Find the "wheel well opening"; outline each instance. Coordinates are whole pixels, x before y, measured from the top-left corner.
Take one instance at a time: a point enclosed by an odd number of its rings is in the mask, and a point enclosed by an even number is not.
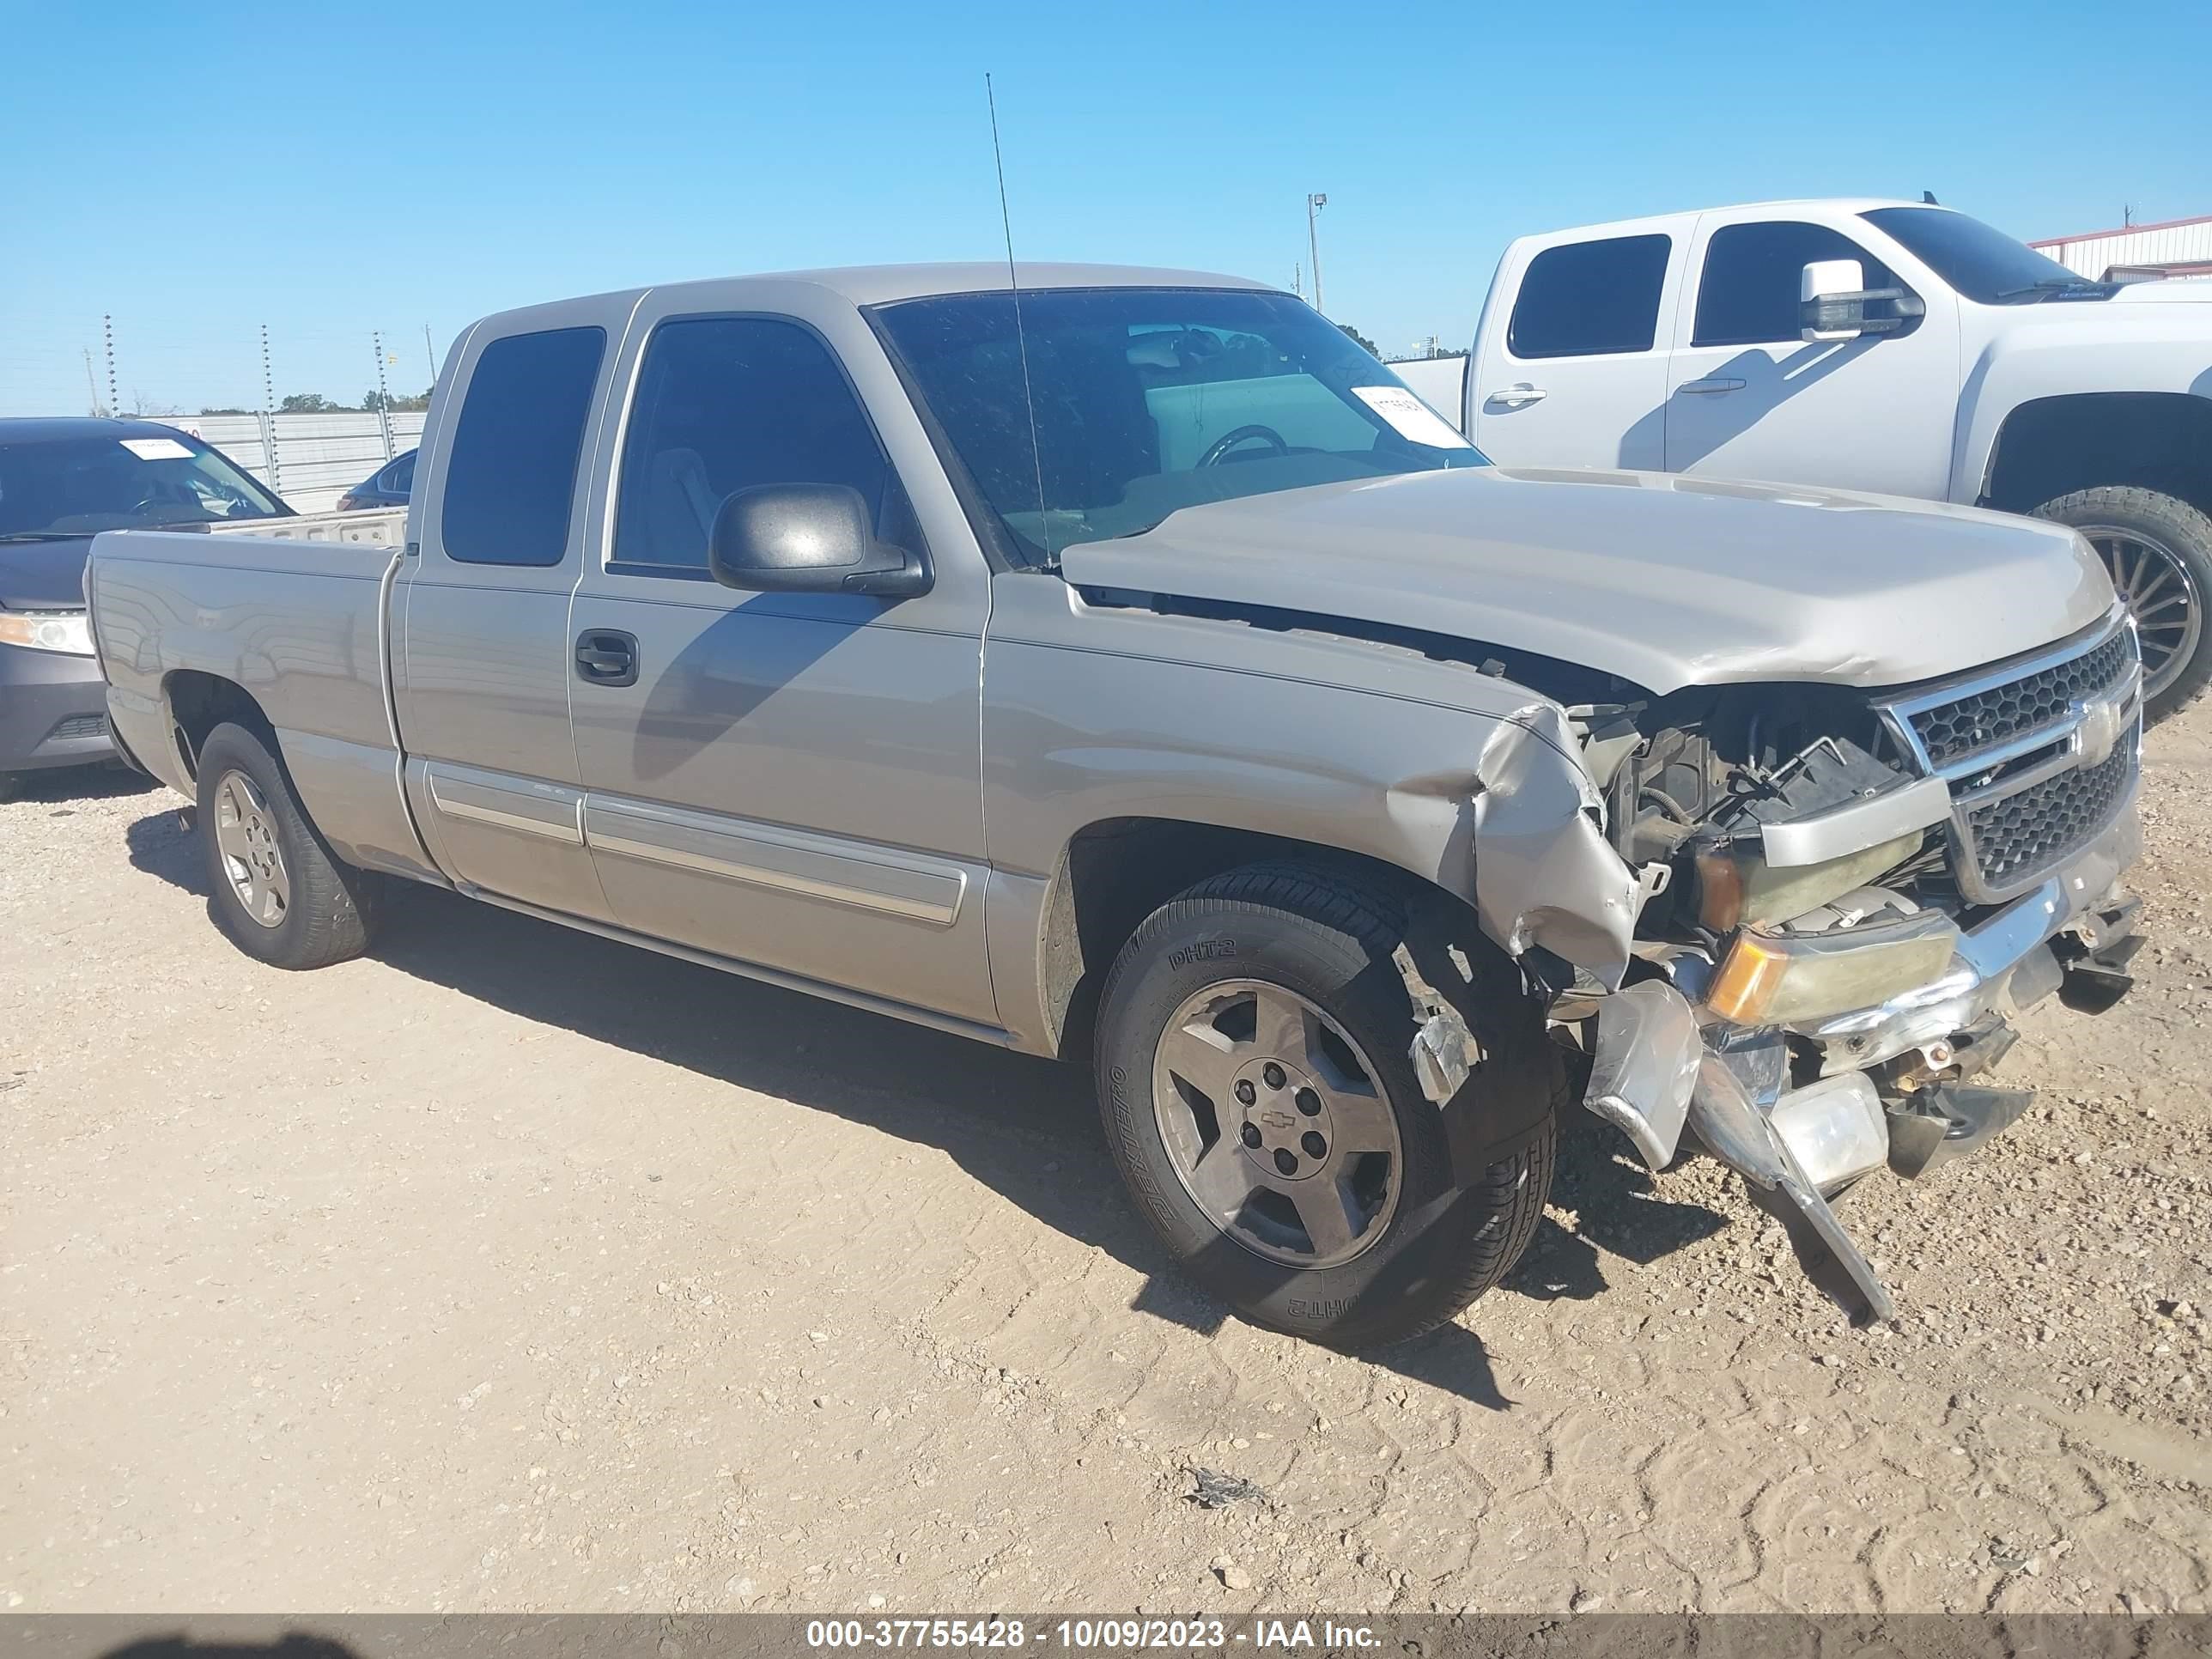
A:
[[[2026,512],[2062,495],[2099,486],[2134,486],[2176,496],[2202,511],[2212,512],[2212,399],[2184,393],[2078,393],[2029,401],[2008,415],[1994,447],[1982,504],[2004,511]]]
[[[198,671],[178,670],[167,677],[163,690],[170,715],[172,738],[187,777],[197,781],[198,755],[208,736],[220,723],[237,723],[270,738],[273,749],[273,729],[254,697],[234,681]]]
[[[1119,817],[1088,826],[1072,839],[1052,882],[1047,902],[1041,964],[1044,1006],[1060,1055],[1082,1060],[1091,1052],[1099,999],[1106,976],[1123,946],[1148,915],[1176,894],[1211,877],[1256,862],[1294,861],[1404,890],[1437,890],[1405,870],[1354,853],[1261,832],[1173,820]]]

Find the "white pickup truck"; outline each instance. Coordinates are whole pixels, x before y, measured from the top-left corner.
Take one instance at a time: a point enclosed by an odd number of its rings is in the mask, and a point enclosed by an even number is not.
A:
[[[1469,357],[1393,364],[1395,372],[1501,465],[1517,467],[1617,467],[1849,489],[2031,513],[2076,527],[2099,550],[2140,629],[2151,717],[2180,707],[2212,679],[2203,611],[2212,563],[2212,282],[2091,283],[1967,215],[1929,204],[1828,198],[1710,209],[1523,237],[1510,246],[1493,279]]]

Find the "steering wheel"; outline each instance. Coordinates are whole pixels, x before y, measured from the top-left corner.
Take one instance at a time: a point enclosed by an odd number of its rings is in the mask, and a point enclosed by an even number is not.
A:
[[[1260,424],[1249,424],[1234,428],[1208,447],[1196,464],[1200,469],[1218,465],[1229,451],[1243,442],[1256,439],[1266,441],[1278,454],[1288,454],[1289,447],[1285,440],[1272,428]]]

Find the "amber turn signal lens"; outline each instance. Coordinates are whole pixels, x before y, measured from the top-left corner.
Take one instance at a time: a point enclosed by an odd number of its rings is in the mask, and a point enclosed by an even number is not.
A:
[[[1719,935],[1735,929],[1744,919],[1745,884],[1741,864],[1726,850],[1710,849],[1698,853],[1694,861],[1698,884],[1698,919],[1701,925]]]
[[[1748,927],[1740,931],[1723,957],[1706,1000],[1711,1011],[1734,1024],[1748,1026],[1796,1024],[1874,1006],[1940,978],[1949,965],[1960,937],[1956,925],[1940,912],[1924,911],[1901,920],[1800,935],[1775,934]]]

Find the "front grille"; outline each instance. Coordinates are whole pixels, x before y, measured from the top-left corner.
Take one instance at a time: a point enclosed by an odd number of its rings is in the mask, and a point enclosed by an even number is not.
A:
[[[2063,772],[2015,793],[1967,811],[1967,836],[1977,870],[1986,890],[2006,891],[2043,876],[2105,829],[2124,797],[2136,766],[2132,744],[2125,744],[2097,766]]]
[[[100,738],[106,735],[107,728],[106,717],[96,714],[82,714],[67,717],[58,723],[48,734],[46,741],[62,741]]]
[[[1954,800],[1949,837],[1953,874],[1964,896],[1975,904],[2003,902],[2050,876],[2110,827],[2131,797],[2139,764],[2141,720],[2139,653],[2133,629],[2118,616],[2085,642],[2017,665],[1899,697],[1883,706],[1893,731],[1918,770],[1948,780]]]
[[[2033,672],[2017,681],[1978,690],[1908,715],[1932,767],[1938,770],[1980,752],[1993,750],[2064,720],[2073,704],[2112,687],[2129,668],[2134,656],[2130,634],[2123,628],[2079,657]]]

